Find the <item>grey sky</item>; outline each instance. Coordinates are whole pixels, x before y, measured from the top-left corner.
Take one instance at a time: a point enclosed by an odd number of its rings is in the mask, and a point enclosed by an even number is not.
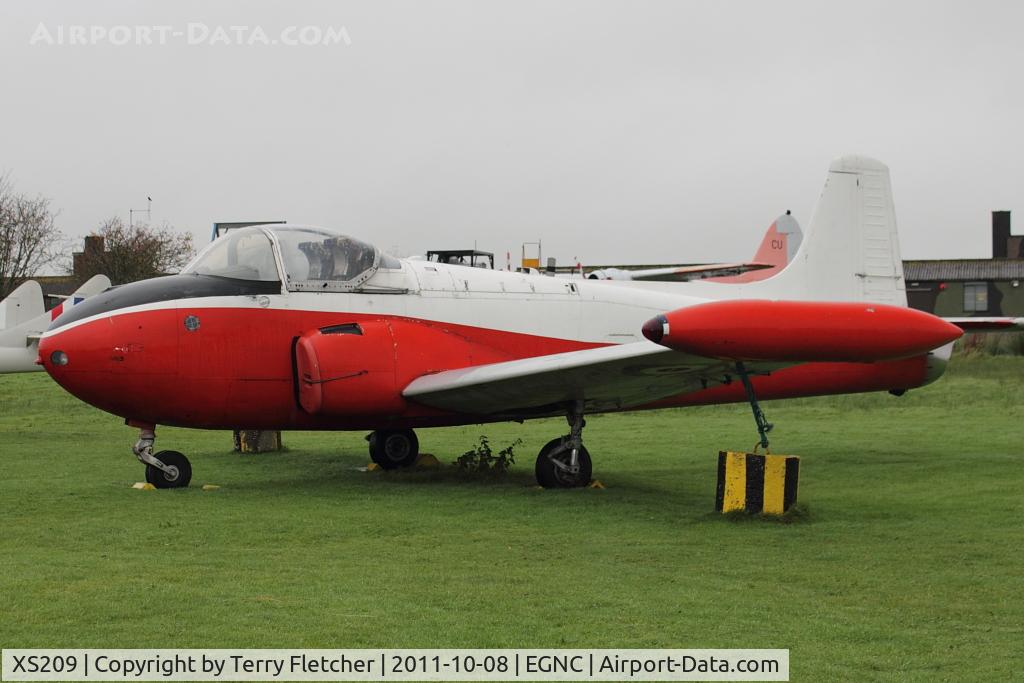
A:
[[[867,153],[891,168],[904,257],[984,257],[990,253],[989,210],[1017,209],[1017,232],[1024,232],[1024,44],[1021,34],[1024,4],[1008,2],[789,2],[541,3],[517,2],[218,3],[194,2],[4,2],[0,7],[0,169],[9,171],[20,190],[52,196],[67,234],[82,235],[107,216],[145,207],[146,195],[154,196],[154,219],[192,231],[203,245],[213,220],[274,219],[329,225],[402,253],[473,245],[503,254],[539,237],[560,263],[667,262],[749,258],[771,218],[789,208],[806,227],[831,158],[846,153]],[[272,38],[289,25],[345,26],[352,43],[327,46],[63,45],[28,44],[40,21],[51,30],[60,25],[260,26]]]

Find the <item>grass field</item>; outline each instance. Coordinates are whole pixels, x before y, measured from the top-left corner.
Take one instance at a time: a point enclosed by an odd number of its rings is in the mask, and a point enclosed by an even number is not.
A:
[[[364,434],[285,433],[286,454],[233,455],[229,433],[160,428],[158,446],[189,454],[195,471],[191,489],[143,492],[129,488],[144,475],[129,451],[136,431],[69,396],[42,374],[0,377],[0,647],[789,647],[793,680],[1006,680],[1019,676],[1024,628],[1024,465],[1022,461],[1024,358],[957,359],[940,382],[902,397],[874,395],[766,403],[776,451],[803,456],[800,496],[808,517],[792,524],[727,520],[713,513],[717,450],[750,448],[756,437],[746,405],[590,417],[586,440],[605,490],[537,491],[532,476],[534,455],[545,441],[564,432],[564,420],[419,431],[422,449],[449,463],[485,433],[499,446],[524,438],[511,476],[497,481],[463,480],[449,466],[430,471],[367,474]]]

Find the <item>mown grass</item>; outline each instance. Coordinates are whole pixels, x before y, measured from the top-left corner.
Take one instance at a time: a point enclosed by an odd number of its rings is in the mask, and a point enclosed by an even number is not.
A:
[[[735,522],[713,513],[717,450],[749,448],[756,439],[748,409],[744,405],[588,417],[587,443],[605,490],[537,491],[532,480],[533,457],[545,441],[565,431],[563,420],[420,431],[422,450],[438,455],[444,468],[388,474],[357,471],[367,460],[363,434],[285,433],[286,453],[251,456],[232,454],[230,434],[161,428],[157,446],[187,452],[196,472],[188,490],[143,492],[129,488],[143,473],[129,453],[135,430],[65,394],[44,375],[0,376],[0,647],[789,647],[793,680],[1006,680],[1018,675],[1024,622],[1022,433],[1024,358],[958,358],[940,382],[897,399],[883,394],[766,403],[776,451],[802,455],[798,523]],[[516,464],[506,478],[473,480],[457,474],[449,464],[483,433],[499,448],[521,437]],[[223,487],[204,493],[204,482]]]

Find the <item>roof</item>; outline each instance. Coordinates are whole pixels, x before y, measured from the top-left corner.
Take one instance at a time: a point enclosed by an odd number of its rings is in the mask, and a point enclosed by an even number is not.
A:
[[[1024,259],[1000,259],[962,259],[903,261],[905,281],[1006,281],[1024,278]]]

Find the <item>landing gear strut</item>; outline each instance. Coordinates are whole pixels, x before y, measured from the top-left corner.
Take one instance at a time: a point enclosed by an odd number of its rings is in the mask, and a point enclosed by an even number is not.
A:
[[[541,450],[536,460],[535,473],[538,483],[545,488],[569,488],[585,486],[591,482],[592,463],[589,453],[582,443],[582,431],[585,425],[582,401],[575,401],[570,405],[567,415],[570,430],[570,434],[551,440]]]
[[[366,437],[369,444],[369,451],[372,461],[383,469],[388,470],[411,466],[417,460],[419,444],[414,431],[410,429],[399,429],[397,430],[376,430]]]
[[[153,453],[153,448],[155,441],[155,431],[153,427],[141,427],[139,439],[132,449],[134,454],[140,462],[146,465],[146,481],[157,488],[170,488],[187,487],[192,476],[191,466],[187,458],[180,452],[168,450]]]
[[[767,451],[769,447],[769,442],[767,434],[773,429],[774,425],[769,423],[765,415],[758,402],[749,374],[742,361],[736,361],[736,368],[746,392],[747,398],[752,410],[759,436],[759,445]]]

